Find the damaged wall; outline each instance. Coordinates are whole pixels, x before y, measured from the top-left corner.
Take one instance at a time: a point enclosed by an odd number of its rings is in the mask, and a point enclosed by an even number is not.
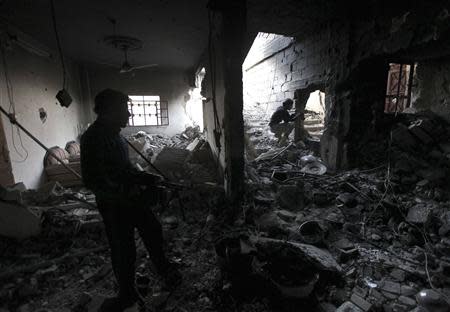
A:
[[[275,15],[267,13],[274,11],[262,9],[262,5],[269,6],[269,1],[260,5],[249,1],[249,29],[292,36],[296,39],[295,43],[262,62],[256,67],[246,71],[246,75],[251,75],[246,81],[253,83],[259,80],[264,87],[260,91],[267,102],[280,101],[297,89],[305,89],[314,84],[325,86],[326,100],[325,132],[322,138],[322,157],[331,169],[347,166],[347,151],[357,149],[349,145],[355,144],[357,140],[349,132],[370,135],[370,130],[376,130],[373,119],[379,118],[383,108],[383,95],[386,87],[385,64],[401,60],[413,61],[417,58],[427,61],[445,56],[450,54],[449,24],[448,3],[441,1],[430,3],[409,3],[405,1],[392,3],[374,0],[364,4],[355,2],[351,11],[335,8],[335,4],[324,1],[309,3],[288,1],[283,5],[272,9],[280,12]],[[367,93],[353,91],[361,89],[375,88],[380,88]],[[376,71],[372,76],[370,62],[377,63]],[[301,13],[289,7],[302,6]]]
[[[6,59],[13,92],[17,120],[48,147],[57,146],[64,148],[67,142],[77,138],[87,124],[87,111],[81,102],[81,92],[79,72],[79,66],[74,63],[66,61],[66,65],[68,72],[68,91],[74,100],[68,108],[64,108],[59,105],[55,97],[57,93],[62,87],[62,70],[59,60],[52,59],[35,56],[13,44],[12,49],[6,51]],[[45,178],[43,167],[43,159],[46,152],[22,132],[21,135],[25,151],[21,146],[19,138],[15,130],[13,135],[9,120],[2,116],[5,133],[12,162],[12,168],[14,176],[16,182],[24,182],[27,187],[35,189]],[[3,65],[0,65],[1,78],[0,89],[1,105],[8,110],[9,102],[6,90],[4,71]],[[39,108],[44,110],[47,116],[44,122],[40,118]]]
[[[376,138],[385,121],[383,112],[386,87],[388,64],[394,62],[425,60],[429,61],[450,54],[448,47],[450,26],[448,11],[437,2],[433,5],[425,3],[394,8],[390,11],[379,4],[370,9],[379,14],[372,14],[377,18],[368,18],[364,15],[352,17],[349,35],[349,46],[347,58],[347,70],[337,84],[337,101],[342,101],[350,109],[345,111],[341,118],[330,118],[327,124],[331,122],[339,124],[341,131],[327,131],[327,139],[340,141],[341,158],[337,155],[330,155],[329,160],[336,160],[337,167],[346,167],[348,158],[350,166],[357,159],[361,144],[361,140],[368,140]],[[335,111],[343,109],[335,105]],[[441,105],[434,102],[432,105]]]
[[[120,74],[117,69],[104,68],[91,66],[89,69],[89,78],[92,97],[94,98],[97,93],[106,88],[110,88],[119,90],[129,95],[159,95],[162,101],[168,101],[169,122],[169,126],[160,126],[128,127],[121,132],[126,135],[142,130],[148,133],[165,134],[171,136],[181,132],[188,126],[192,124],[186,114],[186,103],[189,99],[189,84],[188,77],[182,71],[154,69],[152,70],[141,70],[130,73]]]
[[[260,33],[256,38],[244,62],[243,67],[244,108],[247,109],[251,107],[258,107],[260,112],[265,114],[268,119],[271,114],[284,99],[294,97],[295,88],[283,89],[284,83],[292,81],[293,61],[297,59],[297,51],[293,48],[294,42],[293,38],[270,34]],[[252,110],[251,113],[259,113]]]
[[[413,106],[418,110],[424,110],[429,109],[436,113],[443,118],[450,122],[450,58],[440,59],[436,60],[419,62],[417,69],[417,78],[419,94],[417,99]]]
[[[246,51],[245,12],[245,5],[242,1],[236,0],[234,1],[220,1],[213,3],[210,19],[210,27],[211,31],[209,45],[207,53],[211,62],[206,57],[199,65],[206,68],[203,93],[208,100],[204,105],[204,115],[205,127],[208,141],[223,170],[225,190],[232,201],[237,200],[242,196],[244,177],[244,128],[242,112],[243,108],[242,77],[242,65]]]

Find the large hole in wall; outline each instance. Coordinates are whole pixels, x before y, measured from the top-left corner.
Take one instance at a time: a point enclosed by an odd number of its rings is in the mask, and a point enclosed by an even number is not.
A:
[[[304,127],[308,135],[315,139],[319,140],[322,136],[324,128],[325,108],[325,93],[320,90],[316,90],[311,92],[305,107],[305,114]]]
[[[292,64],[295,60],[296,56],[292,47],[293,38],[274,34],[264,33],[259,33],[256,37],[243,64],[243,93],[244,101],[243,112],[245,131],[246,150],[247,158],[252,159],[256,157],[262,153],[274,148],[280,146],[279,138],[271,130],[269,123],[272,115],[275,111],[286,99],[290,99],[294,100],[294,95],[295,89],[290,90],[289,86],[292,79]],[[288,137],[288,141],[294,140],[294,128]],[[291,114],[295,114],[295,104],[289,112]]]
[[[203,118],[203,97],[201,93],[202,89],[202,83],[205,76],[206,72],[205,68],[203,68],[196,74],[195,81],[195,87],[189,90],[189,99],[186,103],[186,113],[193,126],[195,127],[199,126],[200,132],[203,132],[204,123]]]

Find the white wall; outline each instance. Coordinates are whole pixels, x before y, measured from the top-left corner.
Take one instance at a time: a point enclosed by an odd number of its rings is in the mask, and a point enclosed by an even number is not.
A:
[[[172,136],[185,130],[186,126],[193,124],[186,114],[186,103],[189,99],[189,87],[188,78],[182,71],[153,69],[147,70],[140,70],[130,73],[119,74],[118,69],[92,66],[89,69],[89,78],[92,97],[95,97],[96,94],[106,88],[110,88],[118,90],[130,95],[159,95],[162,101],[168,101],[169,121],[169,126],[163,126],[128,127],[122,130],[122,134],[126,135],[132,133],[142,130],[148,133],[157,133]]]
[[[46,145],[50,147],[57,145],[64,148],[67,141],[75,140],[87,123],[86,111],[81,102],[81,92],[78,66],[72,63],[67,64],[69,85],[68,90],[74,100],[69,108],[62,108],[54,97],[62,87],[62,71],[59,61],[36,56],[14,45],[12,50],[5,51],[16,108],[16,119],[26,128]],[[12,135],[11,126],[7,118],[2,116],[5,133],[12,162],[13,174],[16,182],[24,182],[28,188],[36,188],[45,178],[43,167],[44,150],[22,132],[23,145],[28,153],[28,158],[21,157],[19,153],[25,155],[25,151],[21,148],[17,134]],[[10,106],[6,90],[3,64],[0,64],[0,105],[6,109]],[[47,120],[43,124],[39,117],[39,108],[43,108],[47,113]],[[15,149],[14,144],[19,152],[18,154]]]

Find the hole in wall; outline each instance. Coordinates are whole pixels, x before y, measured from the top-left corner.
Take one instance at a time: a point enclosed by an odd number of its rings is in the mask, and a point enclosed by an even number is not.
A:
[[[204,99],[201,93],[202,89],[202,83],[207,71],[203,68],[195,75],[195,88],[191,88],[189,91],[189,98],[186,102],[186,114],[191,122],[191,126],[197,127],[197,125],[202,133],[204,125],[203,118],[203,101]]]
[[[305,114],[304,127],[310,136],[314,138],[319,140],[322,136],[324,128],[325,110],[325,93],[319,90],[314,90],[316,91],[311,92],[305,107]]]
[[[45,123],[47,119],[47,113],[44,108],[39,108],[38,113],[39,111],[39,117],[42,123]]]
[[[297,55],[292,44],[294,38],[268,33],[264,33],[260,32],[256,37],[242,65],[243,79],[243,111],[245,138],[245,143],[247,159],[250,160],[271,149],[278,147],[280,140],[272,131],[269,126],[270,119],[275,110],[280,107],[285,100],[294,98],[295,87],[291,82],[296,79],[293,75],[292,71],[296,69],[295,63],[297,59]],[[289,140],[294,140],[294,132],[292,126],[292,131],[289,135]],[[288,112],[295,114],[294,108]]]

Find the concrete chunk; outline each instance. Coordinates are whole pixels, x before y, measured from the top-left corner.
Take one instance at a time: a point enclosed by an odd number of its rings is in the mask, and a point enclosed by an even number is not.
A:
[[[408,214],[406,218],[406,221],[417,224],[425,224],[427,221],[431,212],[431,211],[430,207],[422,204],[418,204],[414,206],[413,206],[408,210]]]
[[[399,283],[388,281],[384,281],[381,287],[381,290],[392,294],[400,295],[401,293],[401,286]]]
[[[370,311],[372,307],[372,304],[368,302],[364,299],[358,295],[354,293],[352,295],[350,300],[365,312]]]
[[[338,312],[364,312],[363,310],[358,307],[358,306],[351,302],[348,301],[344,303],[335,311]]]

